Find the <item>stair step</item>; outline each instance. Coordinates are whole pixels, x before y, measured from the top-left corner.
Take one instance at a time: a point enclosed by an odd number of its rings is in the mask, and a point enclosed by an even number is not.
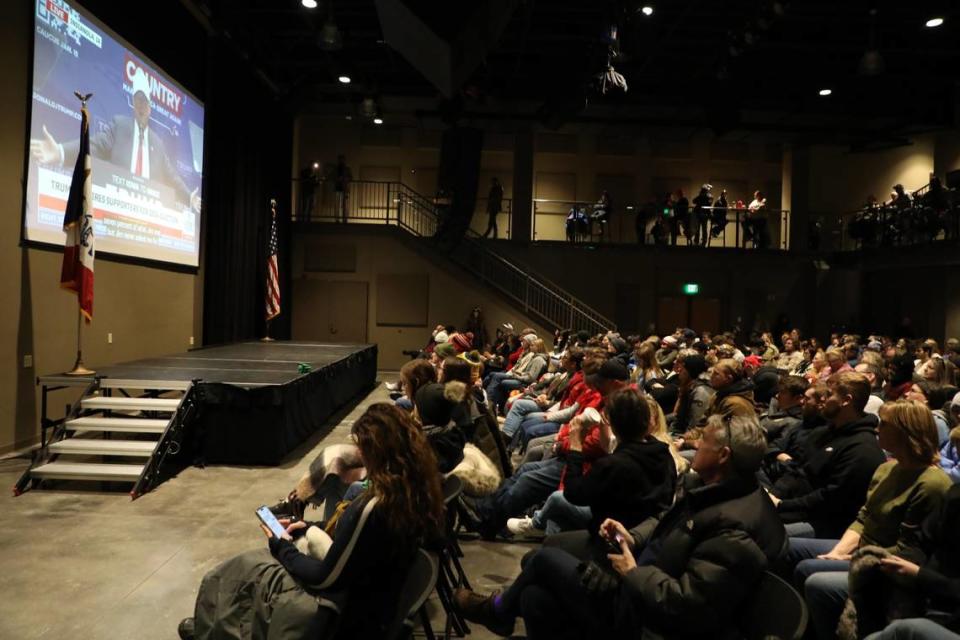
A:
[[[164,391],[183,391],[187,389],[191,383],[189,381],[175,380],[150,380],[123,378],[101,378],[98,388],[105,389],[134,389]]]
[[[31,470],[31,476],[40,479],[94,480],[105,481],[116,481],[137,482],[145,465],[86,463],[81,463],[54,461],[39,466]]]
[[[52,443],[49,447],[51,453],[59,454],[90,455],[106,455],[140,457],[151,457],[157,445],[157,441],[138,441],[71,438]]]
[[[81,430],[94,431],[140,433],[163,433],[170,421],[163,419],[126,418],[104,417],[82,417],[67,421],[64,425],[66,429],[73,431]]]
[[[180,403],[180,399],[110,397],[94,396],[81,400],[81,409],[102,410],[130,410],[175,412]]]

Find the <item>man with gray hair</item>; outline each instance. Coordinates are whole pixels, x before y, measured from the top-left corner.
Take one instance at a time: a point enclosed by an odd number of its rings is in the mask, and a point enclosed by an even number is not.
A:
[[[742,605],[752,597],[764,571],[783,551],[787,536],[774,508],[759,485],[755,476],[766,448],[766,438],[755,417],[725,417],[718,415],[709,418],[692,466],[698,477],[667,512],[628,531],[621,523],[608,519],[602,523],[599,534],[611,548],[606,555],[592,553],[593,559],[580,558],[559,545],[547,544],[528,557],[517,580],[506,591],[485,596],[459,589],[455,599],[465,617],[504,635],[510,635],[516,617],[523,617],[528,635],[533,638],[631,637],[708,638],[736,636]]]

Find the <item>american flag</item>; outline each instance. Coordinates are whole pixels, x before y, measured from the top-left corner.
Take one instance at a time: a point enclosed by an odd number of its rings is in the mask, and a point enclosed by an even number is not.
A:
[[[271,225],[269,247],[269,255],[267,264],[266,295],[265,303],[266,320],[269,321],[281,313],[281,297],[279,284],[278,251],[276,200],[271,200]]]
[[[75,93],[82,102],[80,147],[70,187],[63,223],[63,230],[66,235],[60,281],[61,287],[77,292],[79,308],[88,324],[93,314],[94,264],[95,253],[92,202],[92,189],[89,132],[89,116],[86,106],[86,101],[93,94],[83,95]]]

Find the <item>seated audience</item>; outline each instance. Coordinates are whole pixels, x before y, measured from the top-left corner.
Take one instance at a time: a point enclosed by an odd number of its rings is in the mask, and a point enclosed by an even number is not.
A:
[[[458,590],[455,599],[464,616],[502,635],[511,634],[517,617],[523,617],[529,638],[640,637],[690,638],[736,637],[739,611],[753,594],[763,572],[783,551],[785,532],[773,508],[756,482],[755,473],[767,444],[755,417],[716,417],[709,419],[693,464],[699,483],[684,493],[660,518],[652,518],[629,530],[621,523],[607,519],[600,528],[613,549],[602,563],[586,562],[558,547],[543,547],[528,558],[515,582],[503,592],[483,596],[465,589]]]
[[[714,389],[715,393],[704,414],[705,418],[715,415],[735,415],[741,417],[756,417],[753,394],[753,384],[751,380],[745,377],[742,365],[733,358],[727,358],[717,361],[710,373],[710,386]],[[682,449],[696,449],[699,445],[701,428],[695,427],[682,435],[675,443]]]
[[[560,358],[561,371],[555,375],[544,385],[534,385],[524,396],[514,400],[501,428],[503,434],[508,440],[512,438],[526,418],[552,410],[556,411],[562,408],[564,399],[579,388],[583,383],[582,363],[585,355],[582,349],[572,346]]]
[[[767,413],[760,416],[760,423],[766,434],[769,443],[776,440],[787,431],[797,427],[803,422],[803,406],[805,394],[809,386],[806,380],[799,376],[780,376],[776,397],[776,411]]]
[[[857,632],[861,637],[873,629],[860,624],[865,618],[880,626],[888,619],[900,612],[879,608],[886,600],[883,596],[886,591],[906,589],[909,594],[914,596],[915,617],[897,619],[883,629],[867,636],[868,640],[960,640],[960,555],[957,551],[956,533],[960,527],[960,486],[954,485],[944,497],[940,513],[926,521],[923,528],[923,544],[927,554],[925,562],[914,562],[895,555],[886,555],[880,559],[879,570],[890,577],[889,581],[863,580],[870,586],[862,598],[850,594],[856,612]]]
[[[610,430],[617,443],[612,454],[598,458],[591,466],[588,474],[584,474],[583,435],[586,428],[583,419],[575,419],[570,426],[566,470],[562,491],[554,492],[532,517],[508,519],[507,528],[513,535],[528,535],[532,531],[550,534],[561,531],[586,528],[591,531],[597,531],[601,522],[611,517],[631,527],[667,508],[672,501],[677,471],[668,445],[651,435],[652,421],[648,402],[637,389],[627,388],[613,392],[604,402],[603,420],[599,429]],[[603,439],[610,441],[610,434]]]
[[[547,368],[546,348],[543,341],[531,333],[524,338],[526,346],[526,352],[509,371],[502,373],[492,373],[486,388],[488,401],[494,410],[503,415],[508,396],[511,391],[519,389],[536,381]]]
[[[655,357],[659,366],[662,371],[668,371],[673,368],[673,364],[678,355],[679,343],[678,339],[673,336],[665,336],[660,343],[660,348],[655,352]]]
[[[400,389],[404,394],[394,401],[397,406],[408,411],[413,411],[413,399],[418,389],[427,384],[437,382],[437,370],[429,361],[421,359],[414,359],[404,364],[400,372]]]
[[[264,526],[270,549],[246,552],[223,563],[204,576],[197,597],[194,616],[181,622],[178,631],[181,639],[318,638],[331,634],[334,620],[341,637],[383,637],[393,614],[403,581],[419,547],[439,541],[444,525],[444,507],[437,464],[423,434],[410,416],[388,403],[373,404],[352,426],[351,431],[368,472],[368,486],[334,521],[322,525],[333,539],[321,558],[301,552],[293,541],[301,541],[313,527],[302,521],[282,521],[287,531],[278,539]]]
[[[904,399],[920,402],[932,410],[938,433],[938,441],[941,447],[948,441],[950,428],[946,417],[942,410],[946,398],[943,393],[941,388],[926,380],[921,379],[913,383],[908,391],[903,394]]]
[[[807,451],[806,440],[813,431],[827,423],[822,415],[823,402],[829,395],[827,384],[817,383],[807,387],[804,393],[801,409],[801,423],[783,429],[780,436],[769,444],[763,463],[761,481],[771,490],[774,485],[788,470],[802,465]]]
[[[631,379],[639,388],[643,388],[646,383],[656,379],[662,379],[664,374],[656,358],[656,351],[654,345],[648,342],[644,342],[639,344],[635,352],[636,365],[631,374]]]
[[[704,376],[707,369],[707,363],[703,356],[696,354],[678,358],[676,368],[677,373],[678,395],[674,411],[674,418],[672,431],[679,434],[692,427],[701,423],[708,408],[716,392]]]
[[[950,480],[937,464],[936,429],[929,409],[919,402],[901,401],[886,404],[880,409],[879,446],[890,453],[892,459],[878,467],[872,477],[865,502],[840,539],[817,539],[791,536],[786,564],[795,565],[794,576],[797,586],[803,588],[810,611],[812,624],[818,638],[825,640],[834,637],[847,593],[847,574],[852,554],[858,549],[870,546],[880,547],[890,554],[909,559],[922,557],[920,534],[922,524],[930,515],[939,511],[943,497],[951,486]]]
[[[942,448],[940,452],[940,466],[948,475],[954,483],[960,483],[960,426],[952,428],[948,441]],[[958,398],[954,398],[954,402],[958,402]]]
[[[428,384],[418,390],[415,397],[415,416],[419,421],[429,444],[433,450],[440,473],[447,474],[463,460],[463,450],[467,440],[466,434],[453,420],[455,413],[465,400],[467,392],[466,385],[458,381],[452,381],[445,384],[434,383]]]
[[[829,396],[824,400],[822,414],[829,424],[811,432],[805,439],[803,463],[787,471],[775,484],[771,497],[791,535],[822,538],[837,538],[854,518],[864,501],[869,484],[877,467],[884,462],[885,456],[877,442],[876,431],[877,418],[863,412],[869,395],[869,384],[865,377],[854,372],[844,372],[828,379]]]
[[[521,465],[512,477],[505,479],[501,487],[492,495],[467,504],[476,515],[477,522],[469,522],[485,539],[494,539],[504,528],[508,518],[518,516],[527,509],[543,502],[555,490],[562,487],[571,445],[570,439],[571,423],[566,423],[557,434],[554,449],[554,457]],[[596,409],[602,410],[604,401],[614,392],[626,386],[629,376],[626,368],[616,359],[604,361],[597,372],[586,377],[587,385],[596,391],[604,399]],[[581,436],[580,453],[584,473],[588,473],[591,463],[609,452],[608,431],[601,429],[599,424],[594,424]]]
[[[790,373],[800,365],[803,360],[804,356],[803,352],[797,348],[796,342],[790,337],[783,338],[783,349],[774,361],[774,366],[779,370],[786,373]]]

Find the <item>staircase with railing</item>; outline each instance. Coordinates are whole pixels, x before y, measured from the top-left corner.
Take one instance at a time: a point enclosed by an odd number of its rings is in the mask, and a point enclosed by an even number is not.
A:
[[[454,251],[443,251],[445,256],[509,299],[527,314],[552,328],[586,330],[591,333],[605,332],[615,326],[613,322],[548,278],[524,265],[497,253],[475,230],[468,228]],[[448,237],[443,226],[450,223],[444,212],[446,204],[429,199],[403,183],[387,182],[353,181],[346,199],[338,196],[305,205],[294,217],[295,223],[328,222],[342,222],[358,224],[381,224],[393,226],[424,242],[431,242],[433,248],[450,249],[440,238]]]

